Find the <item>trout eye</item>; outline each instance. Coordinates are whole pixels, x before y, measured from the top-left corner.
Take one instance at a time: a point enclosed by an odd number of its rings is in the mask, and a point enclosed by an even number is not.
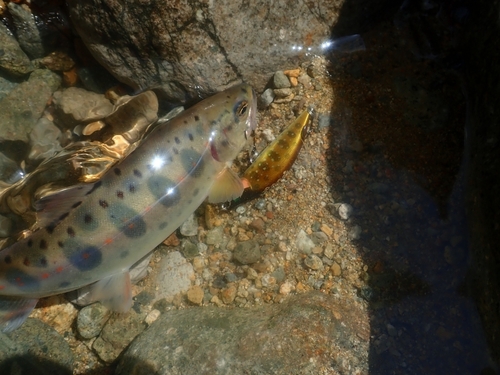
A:
[[[247,111],[248,106],[248,102],[244,101],[242,101],[238,106],[236,112],[238,116],[244,116]]]

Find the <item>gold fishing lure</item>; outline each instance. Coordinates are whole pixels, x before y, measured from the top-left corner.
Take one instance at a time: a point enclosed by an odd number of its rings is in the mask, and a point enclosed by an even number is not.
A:
[[[247,191],[258,193],[274,183],[281,178],[285,171],[291,167],[298,155],[304,140],[308,133],[311,121],[310,120],[314,112],[311,107],[304,111],[272,142],[260,153],[256,159],[243,174],[242,179],[245,185],[248,185]]]

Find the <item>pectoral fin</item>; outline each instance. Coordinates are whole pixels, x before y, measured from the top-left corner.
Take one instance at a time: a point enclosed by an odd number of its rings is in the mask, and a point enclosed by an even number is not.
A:
[[[244,190],[244,186],[239,176],[233,171],[228,167],[219,174],[216,180],[209,193],[208,198],[208,203],[220,203],[230,201],[241,196]]]
[[[132,305],[132,297],[130,276],[128,271],[113,275],[103,279],[93,284],[90,291],[92,301],[100,301],[103,305],[112,310],[118,312],[127,312]]]
[[[0,328],[3,332],[7,333],[12,331],[19,327],[27,318],[37,303],[39,299],[27,299],[4,296],[0,297]]]

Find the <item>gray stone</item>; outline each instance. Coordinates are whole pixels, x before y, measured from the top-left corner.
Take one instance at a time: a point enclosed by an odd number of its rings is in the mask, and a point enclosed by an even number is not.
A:
[[[217,245],[221,243],[223,238],[223,228],[221,227],[215,227],[215,228],[208,231],[207,230],[206,239],[206,244],[211,245]]]
[[[39,374],[42,375],[73,375],[74,357],[68,343],[53,328],[37,319],[28,318],[24,324],[19,328],[11,333],[7,334],[0,333],[0,374],[11,375]]]
[[[61,82],[60,76],[48,70],[34,70],[27,81],[20,84],[0,101],[0,125],[0,140],[18,140],[28,142],[28,135],[42,114],[45,107],[52,94],[59,86]]]
[[[298,234],[296,238],[296,243],[297,249],[301,252],[305,254],[311,254],[312,250],[316,245],[315,244],[308,236],[305,231],[301,229]]]
[[[313,270],[319,270],[323,268],[323,264],[321,259],[317,256],[315,255],[311,255],[304,259],[304,264],[309,268]]]
[[[292,90],[289,88],[282,88],[280,89],[274,89],[274,93],[277,99],[278,98],[285,98],[292,94]]]
[[[100,303],[95,303],[85,307],[78,313],[77,322],[77,328],[78,332],[82,337],[86,339],[90,339],[98,336],[109,318],[111,316],[112,312]]]
[[[75,125],[85,122],[89,122],[101,119],[109,114],[113,111],[114,107],[108,99],[104,95],[92,92],[76,87],[71,87],[64,90],[55,92],[53,98],[55,107],[58,113],[58,117],[63,125],[67,128],[71,128]]]
[[[259,245],[256,241],[250,240],[248,241],[244,241],[237,244],[235,249],[233,253],[233,259],[237,261],[242,264],[251,264],[256,262],[260,260],[261,254]]]
[[[243,6],[239,3],[228,0],[212,2],[196,2],[182,1],[174,4],[160,0],[141,1],[95,0],[69,0],[67,4],[74,27],[92,54],[109,71],[120,81],[138,90],[150,87],[159,87],[169,99],[185,102],[186,97],[200,97],[244,81],[254,86],[258,91],[262,91],[274,72],[299,66],[301,60],[310,59],[304,51],[293,47],[303,46],[307,39],[314,54],[322,53],[319,47],[324,40],[330,37],[332,27],[337,24],[339,11],[345,0],[320,1],[316,0],[308,3],[298,0],[274,3],[271,8],[266,0],[251,0]],[[353,9],[363,9],[363,12],[345,12],[344,21],[336,30],[343,35],[350,35],[372,19],[371,15],[382,10],[390,0],[375,2],[368,0],[356,0],[352,5]]]
[[[350,205],[346,203],[342,203],[338,205],[338,211],[339,217],[343,220],[348,220],[351,216],[353,211],[353,207]]]
[[[33,15],[29,9],[20,5],[10,2],[8,5],[9,12],[13,19],[13,21],[16,27],[16,34],[18,42],[22,48],[32,59],[36,58],[40,58],[45,55],[45,51],[40,33],[39,31]]]
[[[186,259],[191,259],[199,255],[199,250],[197,245],[192,243],[190,240],[183,240],[181,246],[181,252]]]
[[[280,89],[287,88],[291,87],[291,84],[288,78],[284,73],[283,71],[278,71],[274,74],[273,79],[273,85],[275,89]],[[281,97],[288,96],[286,95],[285,95]],[[275,93],[276,95],[276,90]]]
[[[18,84],[19,83],[12,82],[0,76],[0,100],[2,99],[15,88]],[[1,56],[0,58],[1,60]]]
[[[259,103],[262,108],[266,108],[273,102],[275,95],[273,89],[269,88],[268,88],[261,94]]]
[[[1,69],[15,76],[22,76],[27,74],[34,70],[34,69],[29,58],[20,47],[18,43],[4,24],[0,22],[0,69]]]
[[[129,375],[156,374],[161,375],[200,374],[272,374],[277,375],[300,374],[309,375],[325,373],[324,368],[334,373],[368,373],[369,334],[368,317],[361,317],[358,312],[342,305],[334,297],[315,292],[310,292],[291,297],[283,303],[266,305],[249,309],[223,309],[211,307],[200,308],[196,307],[180,311],[166,312],[132,343],[120,360],[116,371],[116,375]],[[340,357],[347,350],[359,361],[353,363],[331,359]]]
[[[134,338],[146,329],[147,325],[144,321],[146,314],[144,313],[138,314],[132,309],[126,314],[113,314],[104,327],[99,337],[94,342],[92,347],[103,361],[110,363],[114,361],[120,354],[130,343]]]
[[[168,254],[161,262],[159,271],[156,282],[158,289],[156,292],[156,300],[164,298],[171,301],[176,294],[187,291],[191,285],[191,280],[194,280],[194,271],[193,267],[177,250]]]
[[[198,223],[194,213],[188,217],[180,227],[180,233],[184,236],[194,236],[198,234]]]
[[[59,152],[62,148],[59,142],[59,139],[62,134],[59,128],[54,125],[53,122],[44,117],[42,117],[35,125],[29,135],[31,148],[28,158],[34,161],[38,159],[43,160],[52,156]]]

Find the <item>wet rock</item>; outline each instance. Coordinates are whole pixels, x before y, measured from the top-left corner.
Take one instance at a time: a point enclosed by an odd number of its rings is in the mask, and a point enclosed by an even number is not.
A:
[[[289,88],[283,88],[281,89],[275,89],[273,90],[276,97],[276,98],[280,99],[282,98],[286,98],[292,94],[292,90]]]
[[[305,254],[309,254],[311,253],[313,248],[316,246],[314,242],[308,236],[304,230],[300,230],[296,238],[296,243],[297,249],[301,252]]]
[[[339,217],[343,220],[348,220],[351,216],[353,212],[353,207],[350,205],[346,203],[340,203],[338,207],[338,211]]]
[[[62,134],[59,128],[54,125],[51,121],[44,117],[42,117],[35,125],[29,136],[31,149],[28,157],[32,160],[43,160],[52,156],[61,150],[62,148],[59,142],[59,139]]]
[[[0,76],[0,100],[2,99],[15,88],[18,84],[14,82],[12,82]]]
[[[242,264],[251,264],[256,262],[260,260],[261,254],[259,245],[256,241],[250,240],[249,241],[239,242],[236,247],[233,253],[233,259],[237,261]]]
[[[335,262],[334,262],[331,267],[331,270],[334,276],[340,276],[341,274],[341,268],[339,264]]]
[[[190,241],[185,239],[182,243],[181,251],[183,255],[186,259],[191,259],[199,255],[199,250],[197,246]]]
[[[270,88],[268,88],[261,94],[260,99],[260,103],[259,103],[262,108],[267,108],[273,101],[275,97],[274,90]]]
[[[185,101],[186,97],[194,97],[221,90],[242,80],[252,85],[259,91],[263,90],[273,73],[278,70],[296,67],[301,59],[307,58],[303,52],[293,48],[307,40],[315,53],[319,53],[319,44],[330,36],[332,27],[337,24],[338,14],[342,1],[314,1],[310,4],[295,0],[274,4],[271,8],[265,0],[252,0],[243,7],[239,4],[228,0],[206,3],[179,2],[174,5],[169,2],[154,0],[149,1],[146,9],[141,1],[124,2],[108,0],[99,3],[94,0],[71,0],[67,2],[74,27],[94,57],[120,81],[137,89],[160,86],[166,96],[176,101]],[[366,0],[356,0],[352,9],[363,9],[363,12],[350,12],[340,32],[349,34],[371,19],[370,15],[381,10],[389,0],[377,2]],[[290,23],[290,9],[293,9],[293,23]]]
[[[78,332],[82,337],[86,339],[90,339],[98,336],[109,318],[111,316],[112,312],[100,303],[95,303],[85,307],[79,312],[77,319],[77,328]]]
[[[304,260],[304,264],[309,268],[313,270],[319,270],[323,268],[323,263],[319,257],[315,255],[310,255]]]
[[[202,301],[203,301],[204,295],[203,289],[199,286],[195,285],[190,288],[187,292],[187,299],[192,303],[197,305],[201,305]]]
[[[194,236],[198,234],[198,225],[197,220],[194,215],[192,213],[180,227],[180,233],[184,236]]]
[[[329,114],[322,113],[318,115],[318,128],[321,129],[329,127],[331,123],[331,118]]]
[[[88,91],[87,90],[75,87],[71,87],[64,90],[55,92],[53,98],[55,107],[59,115],[58,117],[65,127],[71,128],[73,126],[83,122],[88,122],[98,120],[108,115],[112,112],[114,107],[108,99],[103,95]]]
[[[120,354],[130,343],[135,337],[145,330],[147,325],[144,321],[146,314],[137,314],[134,310],[130,310],[127,314],[113,314],[104,327],[99,337],[94,342],[92,346],[93,348],[102,360],[109,363],[115,360]]]
[[[65,53],[61,51],[55,51],[41,59],[41,64],[53,71],[68,71],[74,67],[75,63],[73,59]]]
[[[207,232],[206,237],[206,241],[205,241],[207,245],[214,245],[219,244],[222,242],[223,234],[223,228],[221,227],[217,227],[213,229],[208,231]]]
[[[157,277],[156,284],[159,288],[156,292],[156,300],[163,298],[171,301],[175,295],[182,292],[185,292],[189,289],[194,278],[194,271],[193,266],[177,251],[175,251],[170,253],[161,261],[159,273]]]
[[[273,79],[273,85],[275,89],[281,89],[288,88],[291,86],[290,82],[288,78],[284,73],[283,71],[278,71],[274,74]]]
[[[34,68],[29,58],[20,47],[18,43],[4,24],[0,22],[0,44],[1,48],[0,59],[0,69],[1,69],[15,76],[22,76],[27,74],[34,70]]]
[[[237,290],[235,286],[233,285],[230,286],[222,291],[221,293],[221,297],[222,301],[226,304],[231,304],[234,300],[236,296]]]
[[[28,135],[42,114],[45,107],[52,94],[60,85],[61,79],[57,74],[50,71],[41,69],[33,71],[27,81],[20,84],[0,101],[0,108],[3,108],[0,112],[0,124],[2,124],[0,131],[0,140],[20,140],[28,143]]]
[[[42,39],[34,17],[29,8],[10,2],[8,8],[11,16],[16,27],[16,34],[18,42],[27,55],[33,59],[43,57],[45,54],[45,49],[43,45]]]
[[[72,352],[68,344],[63,337],[58,334],[53,328],[37,319],[28,318],[22,326],[8,335],[1,334],[0,343],[0,373],[6,375],[23,374],[60,375],[70,375],[73,373],[74,359]]]
[[[357,240],[361,237],[362,231],[361,227],[358,225],[356,225],[349,229],[348,235],[351,240]]]
[[[0,180],[9,184],[13,184],[22,177],[22,171],[16,162],[12,160],[6,156],[2,153],[0,153]]]
[[[116,375],[147,374],[243,374],[320,374],[326,367],[336,373],[362,373],[367,371],[369,332],[366,319],[361,319],[356,312],[339,305],[333,297],[313,292],[291,297],[282,304],[273,304],[250,309],[193,308],[181,311],[171,311],[164,314],[146,331],[135,340],[123,355],[116,371]],[[358,359],[357,363],[332,362],[332,358],[341,358],[344,351],[350,351]]]

